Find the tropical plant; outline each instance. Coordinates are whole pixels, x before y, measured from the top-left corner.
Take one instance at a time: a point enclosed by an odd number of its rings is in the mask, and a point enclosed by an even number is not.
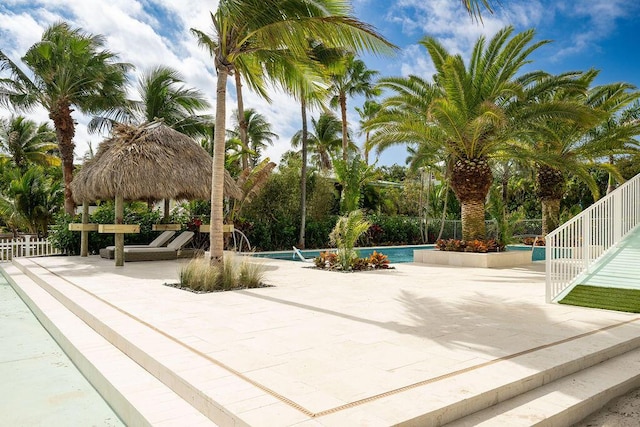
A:
[[[338,263],[341,269],[345,271],[352,269],[353,262],[358,258],[358,254],[354,249],[355,245],[358,240],[369,228],[371,223],[365,219],[361,210],[353,210],[348,215],[340,217],[336,225],[329,236],[331,244],[336,246],[337,249]]]
[[[0,53],[0,73],[5,72],[10,75],[0,79],[0,104],[23,110],[29,110],[39,105],[45,108],[54,124],[63,171],[65,211],[71,215],[75,207],[70,186],[73,176],[75,122],[71,114],[74,108],[84,113],[96,114],[125,103],[126,72],[132,67],[128,64],[116,62],[116,55],[103,48],[105,41],[103,36],[87,34],[62,22],[51,25],[45,30],[40,41],[31,46],[22,59],[32,76],[31,78],[1,50]]]
[[[185,86],[183,77],[176,70],[166,66],[156,66],[146,71],[138,80],[137,92],[140,100],[130,101],[122,108],[113,109],[108,117],[96,117],[90,122],[88,127],[89,131],[104,130],[110,130],[114,122],[120,121],[139,124],[160,120],[169,127],[189,136],[200,136],[206,133],[206,129],[212,121],[213,117],[197,114],[210,106],[204,95],[199,90]]]
[[[276,165],[267,158],[260,163],[251,168],[244,169],[240,174],[236,182],[242,193],[241,199],[232,199],[232,204],[228,216],[228,221],[233,224],[242,211],[244,205],[251,202],[259,193],[267,183],[270,175]]]
[[[249,167],[256,167],[258,163],[262,150],[269,145],[273,145],[274,139],[278,138],[277,134],[273,133],[271,125],[267,120],[265,116],[257,112],[254,108],[244,109],[244,118],[246,137],[245,145],[249,150],[251,163]],[[239,138],[241,128],[237,118],[237,113],[232,116],[232,121],[234,125],[234,129],[228,133],[233,138]]]
[[[61,205],[62,193],[60,182],[45,174],[44,170],[38,166],[32,166],[23,173],[19,169],[15,170],[5,195],[5,207],[12,207],[22,219],[10,218],[16,224],[25,224],[29,232],[41,236],[47,236],[48,226]]]
[[[278,61],[277,58],[303,57],[307,54],[308,38],[316,39],[331,47],[346,47],[360,51],[364,49],[380,51],[391,46],[369,26],[350,16],[349,2],[334,0],[284,2],[277,0],[247,0],[243,1],[221,0],[215,13],[210,14],[215,34],[209,36],[198,30],[193,30],[200,44],[207,48],[214,59],[215,70],[217,74],[215,135],[214,142],[214,165],[212,169],[211,248],[211,263],[222,264],[224,255],[223,220],[223,189],[226,107],[226,83],[229,76],[241,71],[248,81],[254,81],[266,71],[266,75],[276,80],[284,75],[284,71],[293,72],[296,67],[282,67],[283,63],[291,64],[291,61]],[[264,64],[256,69],[258,63]]]
[[[332,169],[332,165],[331,158],[335,156],[343,143],[340,135],[341,131],[341,122],[331,112],[322,112],[318,118],[311,118],[312,126],[312,131],[308,133],[308,149],[313,152],[314,163],[323,171],[327,171]],[[302,145],[303,130],[295,133],[291,140],[292,147],[296,148]]]
[[[529,130],[526,136],[530,142],[528,156],[535,161],[536,177],[536,193],[542,204],[543,236],[560,225],[560,203],[565,194],[567,181],[569,174],[575,176],[587,185],[596,201],[601,191],[592,175],[594,168],[604,170],[621,182],[622,178],[613,163],[602,163],[600,159],[637,150],[638,144],[634,137],[640,134],[640,122],[632,120],[618,122],[615,117],[629,104],[640,97],[640,92],[635,92],[630,84],[616,83],[594,87],[586,91],[568,91],[560,90],[548,95],[558,99],[574,103],[597,113],[596,119],[589,122],[575,122],[565,120],[561,117],[529,122]],[[586,88],[598,74],[592,70],[577,77]]]
[[[525,216],[523,210],[519,209],[510,213],[504,199],[501,193],[501,189],[495,185],[491,189],[489,195],[489,202],[487,208],[488,212],[495,224],[495,239],[501,246],[505,246],[514,242],[514,231],[517,223],[523,220]]]
[[[466,240],[485,239],[485,200],[493,179],[489,159],[513,155],[517,147],[515,138],[527,123],[541,117],[561,117],[567,120],[584,116],[584,110],[571,103],[550,100],[542,103],[542,94],[559,86],[576,86],[573,76],[561,76],[540,81],[541,72],[533,72],[517,77],[518,71],[529,62],[528,56],[547,41],[533,42],[534,30],[529,30],[514,35],[512,26],[500,30],[488,43],[483,36],[475,44],[470,61],[467,66],[460,55],[450,54],[440,42],[429,36],[420,42],[428,50],[437,72],[432,83],[415,76],[381,79],[379,87],[395,92],[383,102],[383,109],[367,127],[379,131],[371,138],[380,148],[399,143],[423,144],[426,155],[436,155],[446,165],[448,181],[461,204],[463,236]]]
[[[360,116],[360,127],[364,133],[365,139],[363,147],[364,160],[368,165],[369,161],[370,142],[371,130],[369,129],[365,129],[365,126],[368,121],[373,120],[381,109],[381,105],[377,101],[373,100],[366,100],[361,108],[357,107],[355,109]]]
[[[341,203],[341,212],[346,214],[359,208],[361,193],[364,186],[376,178],[378,174],[374,165],[367,165],[358,155],[349,162],[339,159],[334,159],[334,166],[336,177],[342,188],[340,203]]]
[[[45,166],[60,166],[60,158],[54,154],[57,147],[55,132],[45,123],[38,125],[33,121],[29,120],[22,116],[11,116],[10,118],[4,119],[0,119],[0,155],[6,156],[12,164],[19,168],[24,172],[30,164]]]
[[[347,106],[347,96],[351,97],[359,95],[363,95],[368,98],[379,93],[372,80],[379,72],[367,69],[366,65],[361,59],[356,59],[354,53],[346,52],[344,60],[341,67],[331,75],[331,81],[332,85],[329,90],[334,94],[331,100],[332,107],[339,107],[341,115],[342,127],[342,143],[343,159],[346,163],[348,156],[349,140],[348,135]]]

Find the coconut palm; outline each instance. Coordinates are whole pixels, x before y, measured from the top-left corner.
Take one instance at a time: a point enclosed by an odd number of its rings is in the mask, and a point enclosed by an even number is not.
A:
[[[241,1],[221,0],[216,11],[211,16],[215,34],[208,38],[216,43],[208,43],[199,36],[199,42],[207,47],[212,55],[217,76],[216,97],[216,114],[214,148],[214,165],[212,169],[211,252],[211,262],[220,265],[223,261],[223,199],[222,182],[224,170],[224,153],[226,110],[226,85],[228,76],[232,76],[250,62],[244,59],[261,58],[268,76],[282,76],[269,66],[282,63],[274,59],[284,55],[302,57],[307,53],[308,37],[319,40],[329,46],[343,46],[358,50],[368,49],[374,51],[389,49],[392,45],[386,41],[369,26],[349,15],[350,9],[348,2],[331,0],[285,2],[280,0],[247,0]]]
[[[272,132],[271,125],[267,120],[265,116],[257,112],[254,108],[244,109],[244,118],[246,137],[246,146],[250,149],[251,167],[255,167],[258,163],[261,151],[269,145],[273,145],[274,139],[278,139],[278,135]],[[237,114],[233,114],[232,119],[234,126],[234,130],[228,133],[235,138],[239,138],[241,133],[241,123],[237,119]]]
[[[355,109],[360,116],[360,124],[361,132],[364,132],[365,138],[363,149],[364,159],[365,163],[369,164],[370,139],[371,135],[371,131],[364,129],[365,125],[368,121],[373,120],[381,109],[381,105],[377,101],[373,100],[365,100],[361,108],[357,107]]]
[[[529,55],[547,41],[533,42],[534,30],[529,30],[514,35],[512,26],[500,30],[488,43],[483,36],[476,42],[468,66],[459,55],[452,55],[434,38],[427,37],[420,42],[428,50],[437,72],[432,83],[418,77],[381,79],[380,86],[395,93],[383,102],[383,109],[368,127],[379,131],[373,138],[376,145],[383,147],[399,142],[424,144],[427,152],[439,153],[440,159],[447,165],[449,182],[460,203],[464,239],[485,239],[485,200],[493,179],[490,163],[491,158],[511,155],[517,148],[515,138],[523,132],[526,124],[539,118],[560,117],[564,120],[577,120],[587,115],[583,108],[576,107],[575,103],[551,100],[542,102],[545,93],[559,86],[581,87],[571,75],[554,76],[544,80],[540,79],[542,72],[533,72],[517,77],[518,71],[529,62]]]
[[[184,86],[184,79],[178,71],[166,66],[157,66],[147,71],[139,78],[137,89],[140,101],[129,101],[125,107],[113,110],[108,117],[96,117],[89,124],[89,131],[104,130],[110,130],[114,122],[122,121],[131,124],[140,124],[160,119],[169,127],[189,136],[199,136],[205,134],[213,119],[212,117],[197,114],[203,110],[210,108],[205,95],[198,90]]]
[[[0,119],[0,152],[5,156],[9,158],[11,163],[22,170],[24,172],[30,164],[46,166],[60,166],[60,158],[53,153],[57,148],[55,132],[45,123],[38,125],[34,121],[29,120],[22,116],[11,116],[10,118],[4,119]]]
[[[318,167],[323,171],[327,171],[332,169],[332,158],[340,149],[342,145],[342,140],[341,136],[342,126],[341,121],[333,114],[329,112],[323,112],[317,119],[312,117],[311,122],[312,131],[308,133],[308,146],[310,151],[314,152],[314,156],[317,160]],[[293,135],[291,142],[292,147],[297,148],[302,145],[302,139],[303,131],[301,130]]]
[[[40,41],[31,46],[22,59],[32,77],[24,71],[4,53],[0,50],[0,72],[7,72],[9,77],[0,79],[0,103],[24,110],[29,110],[39,105],[45,108],[54,124],[62,164],[65,194],[65,211],[72,215],[75,207],[70,186],[73,176],[75,122],[71,113],[75,109],[87,114],[96,114],[118,105],[123,105],[125,100],[126,72],[132,67],[128,64],[115,62],[117,56],[104,48],[105,40],[103,36],[88,34],[63,22],[54,24],[45,30]]]
[[[331,76],[332,85],[330,91],[333,95],[331,102],[332,107],[339,107],[342,121],[342,137],[343,159],[346,162],[348,158],[348,134],[347,130],[348,126],[347,115],[347,97],[362,95],[368,98],[377,94],[378,90],[374,86],[373,79],[379,72],[367,69],[366,65],[361,59],[356,59],[354,54],[347,52],[341,67]]]

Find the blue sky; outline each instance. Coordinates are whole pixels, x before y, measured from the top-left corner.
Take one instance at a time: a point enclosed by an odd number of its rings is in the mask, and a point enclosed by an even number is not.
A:
[[[535,27],[538,40],[554,40],[534,53],[530,69],[540,69],[554,73],[593,68],[601,70],[596,84],[624,81],[640,87],[640,5],[634,0],[553,1],[549,0],[502,0],[496,4],[495,14],[484,13],[482,23],[474,22],[462,9],[459,0],[353,0],[354,12],[358,18],[376,27],[379,32],[402,49],[396,56],[389,58],[364,56],[369,68],[378,70],[381,76],[417,74],[427,77],[433,75],[433,68],[424,49],[417,42],[425,36],[432,36],[441,40],[449,50],[467,56],[473,44],[481,34],[490,37],[505,25],[512,25],[519,31]],[[188,31],[192,27],[210,31],[209,11],[216,8],[217,1],[183,0],[3,0],[0,4],[0,49],[16,62],[39,39],[44,29],[53,22],[64,20],[89,32],[106,35],[109,49],[120,54],[120,58],[135,65],[138,73],[160,64],[172,66],[181,72],[188,84],[212,95],[215,90],[215,80],[210,58],[198,47]],[[274,93],[272,105],[249,93],[244,104],[267,116],[280,138],[265,153],[276,161],[288,149],[291,136],[300,128],[298,105],[283,93]],[[85,128],[88,118],[77,115],[79,125],[75,137],[77,157],[81,157],[87,149],[89,140],[95,146],[104,136],[87,134]],[[407,153],[402,147],[396,147],[381,154],[378,165],[403,164]],[[349,100],[351,126],[356,132],[358,116],[352,108],[361,105],[362,99]],[[38,121],[48,120],[45,111],[36,111],[30,114]],[[233,90],[230,91],[228,112],[234,108]],[[10,112],[0,110],[0,116],[7,116]]]

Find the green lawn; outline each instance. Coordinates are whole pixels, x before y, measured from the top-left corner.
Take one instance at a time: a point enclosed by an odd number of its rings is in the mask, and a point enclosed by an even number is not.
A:
[[[566,297],[558,302],[562,304],[605,309],[628,312],[640,313],[640,290],[602,287],[583,285],[577,285]]]

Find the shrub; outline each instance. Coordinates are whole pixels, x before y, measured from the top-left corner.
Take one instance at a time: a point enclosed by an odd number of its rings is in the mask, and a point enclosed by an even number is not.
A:
[[[372,268],[377,269],[388,269],[390,264],[389,260],[387,256],[381,253],[375,251],[369,256],[368,262]]]
[[[315,266],[319,268],[328,269],[335,269],[338,262],[338,257],[336,253],[326,251],[328,252],[321,252],[319,256],[314,259]]]
[[[212,266],[208,260],[201,258],[197,258],[192,260],[180,270],[179,277],[181,286],[196,291],[208,292],[250,288],[262,287],[265,269],[263,265],[258,263],[253,258],[253,262],[248,262],[247,257],[243,257],[242,261],[237,260],[234,256],[226,255],[222,266]]]
[[[340,218],[330,235],[330,242],[337,247],[338,262],[342,270],[351,270],[354,261],[357,259],[357,254],[354,248],[357,241],[369,228],[371,224],[365,219],[361,210],[356,210],[351,212],[347,215]]]
[[[441,239],[436,242],[436,249],[443,251],[466,252],[478,253],[495,252],[503,251],[505,247],[495,240],[492,239],[485,241],[476,240],[470,241],[451,239],[445,240]]]

